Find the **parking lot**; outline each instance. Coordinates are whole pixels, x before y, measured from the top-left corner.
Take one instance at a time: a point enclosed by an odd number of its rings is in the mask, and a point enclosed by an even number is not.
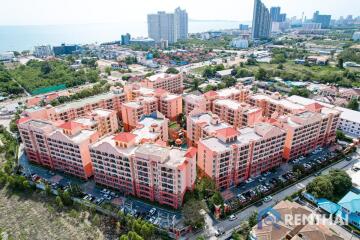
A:
[[[307,156],[303,156],[283,164],[279,167],[272,171],[267,172],[255,178],[251,178],[247,180],[244,184],[239,185],[223,191],[221,193],[226,203],[230,204],[230,207],[235,208],[242,205],[245,205],[255,199],[255,200],[262,196],[269,194],[280,182],[284,183],[295,178],[295,175],[292,171],[294,165],[298,165],[303,167],[305,171],[309,171],[315,166],[326,162],[330,157],[336,155],[327,148],[319,148],[317,149]],[[269,198],[264,198],[263,201],[271,201],[271,197]]]
[[[126,196],[119,192],[96,185],[93,180],[83,181],[79,179],[60,172],[52,171],[43,167],[29,163],[25,154],[20,154],[19,163],[23,168],[23,173],[34,181],[39,182],[48,183],[54,191],[58,188],[66,189],[73,185],[78,185],[84,194],[82,197],[84,201],[89,201],[95,204],[100,205],[106,203],[111,203],[126,214],[128,214],[148,220],[152,223],[165,229],[177,225],[181,220],[181,212],[164,209],[146,202],[134,198],[130,196]]]

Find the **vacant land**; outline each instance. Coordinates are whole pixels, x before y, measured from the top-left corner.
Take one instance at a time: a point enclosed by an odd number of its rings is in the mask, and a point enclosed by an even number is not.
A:
[[[46,197],[40,193],[29,193],[29,197],[20,194],[9,194],[9,191],[2,189],[0,191],[0,226],[2,231],[9,236],[9,239],[63,239],[111,239],[105,235],[101,229],[92,223],[87,212],[74,211],[66,212],[57,212],[52,205],[46,202]]]

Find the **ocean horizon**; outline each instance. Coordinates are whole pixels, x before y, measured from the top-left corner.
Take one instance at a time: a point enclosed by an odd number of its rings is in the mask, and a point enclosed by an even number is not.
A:
[[[62,25],[35,25],[13,26],[0,26],[0,52],[11,51],[33,50],[34,46],[41,45],[48,45],[55,46],[62,43],[71,44],[86,44],[116,41],[120,40],[122,34],[129,33],[134,37],[147,36],[147,22],[135,22],[127,23],[123,22],[121,23],[98,23],[84,24]],[[241,23],[244,24],[249,24],[249,22],[239,21],[213,20],[189,20],[189,33],[196,33],[214,30],[237,29]]]

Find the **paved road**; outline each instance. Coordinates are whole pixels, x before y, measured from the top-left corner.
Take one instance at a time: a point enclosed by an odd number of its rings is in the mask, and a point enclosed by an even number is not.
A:
[[[217,239],[225,239],[231,236],[233,230],[239,227],[241,222],[248,219],[251,214],[255,211],[259,212],[269,207],[275,206],[276,202],[280,201],[301,189],[302,189],[316,177],[311,176],[298,183],[281,191],[276,194],[272,195],[273,197],[272,201],[265,203],[259,207],[251,206],[241,211],[236,214],[237,220],[233,221],[227,219],[214,224],[212,227],[225,229],[224,230],[226,233]],[[323,173],[327,173],[332,169],[349,169],[353,165],[354,161],[342,161],[322,171]],[[196,239],[197,236],[207,235],[208,238],[210,238],[212,234],[202,232],[190,237],[190,239]]]

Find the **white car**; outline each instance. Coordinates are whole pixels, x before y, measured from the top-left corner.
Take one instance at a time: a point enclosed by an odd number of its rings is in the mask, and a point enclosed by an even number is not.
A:
[[[149,210],[150,215],[154,215],[156,212],[156,208],[152,208],[151,210],[150,208],[150,212]]]
[[[229,220],[232,221],[236,220],[238,218],[233,214],[229,216]]]
[[[272,199],[272,197],[271,196],[268,196],[263,199],[265,203],[266,202],[270,202]]]
[[[249,178],[244,182],[246,183],[250,183],[254,181],[254,179],[250,178]]]

